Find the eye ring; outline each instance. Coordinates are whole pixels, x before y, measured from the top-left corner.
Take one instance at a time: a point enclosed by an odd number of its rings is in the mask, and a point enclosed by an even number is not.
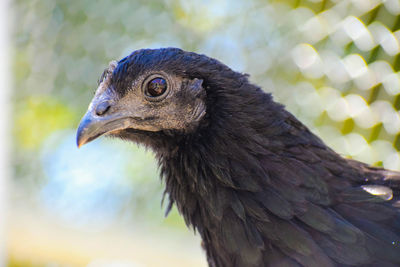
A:
[[[165,98],[170,90],[169,86],[170,84],[168,80],[169,79],[164,78],[163,75],[158,74],[154,74],[145,79],[145,80],[143,84],[143,92],[146,99],[150,101],[160,101]]]

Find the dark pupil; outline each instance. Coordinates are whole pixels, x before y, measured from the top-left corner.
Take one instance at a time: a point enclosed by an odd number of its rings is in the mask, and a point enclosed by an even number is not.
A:
[[[148,86],[147,91],[149,95],[154,97],[162,95],[166,90],[167,88],[167,84],[164,78],[155,78],[148,83]]]

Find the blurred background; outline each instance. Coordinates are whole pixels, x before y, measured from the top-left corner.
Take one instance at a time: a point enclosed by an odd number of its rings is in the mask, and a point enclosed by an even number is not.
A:
[[[6,238],[7,266],[195,266],[206,266],[205,255],[201,250],[199,237],[188,231],[175,209],[166,219],[161,205],[162,187],[152,153],[134,145],[102,137],[79,150],[75,146],[75,130],[96,88],[97,80],[110,60],[123,58],[135,49],[173,46],[215,57],[238,71],[251,74],[251,81],[263,87],[340,154],[365,162],[391,169],[400,170],[400,53],[400,0],[394,0],[295,0],[291,1],[239,0],[137,0],[133,1],[83,0],[79,1],[53,0],[10,0],[12,19],[10,27],[12,86],[11,174],[7,184],[8,205]]]

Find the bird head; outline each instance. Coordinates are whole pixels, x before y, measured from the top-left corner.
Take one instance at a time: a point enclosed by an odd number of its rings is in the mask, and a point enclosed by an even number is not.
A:
[[[166,48],[162,49],[145,49],[136,51],[118,62],[112,61],[104,72],[99,81],[98,87],[86,113],[83,117],[78,128],[77,137],[78,148],[102,135],[109,135],[123,138],[127,136],[138,135],[145,133],[174,132],[189,132],[197,126],[206,113],[206,91],[202,76],[207,75],[198,73],[199,67],[203,62],[210,62],[209,58],[175,48]]]

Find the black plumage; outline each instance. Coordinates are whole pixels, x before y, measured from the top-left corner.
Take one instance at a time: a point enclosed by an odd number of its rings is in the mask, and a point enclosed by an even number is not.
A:
[[[248,76],[234,71],[215,59],[174,48],[139,50],[118,62],[112,62],[103,75],[98,90],[78,130],[78,146],[105,134],[144,144],[153,150],[159,162],[162,178],[165,183],[165,194],[169,201],[169,209],[175,204],[187,223],[201,235],[209,266],[400,266],[400,173],[370,166],[353,160],[345,159],[329,148],[281,105],[273,101],[271,96],[248,81]],[[153,77],[164,78],[169,88],[164,94],[155,97],[146,95],[148,82]],[[96,114],[96,106],[103,111]]]

